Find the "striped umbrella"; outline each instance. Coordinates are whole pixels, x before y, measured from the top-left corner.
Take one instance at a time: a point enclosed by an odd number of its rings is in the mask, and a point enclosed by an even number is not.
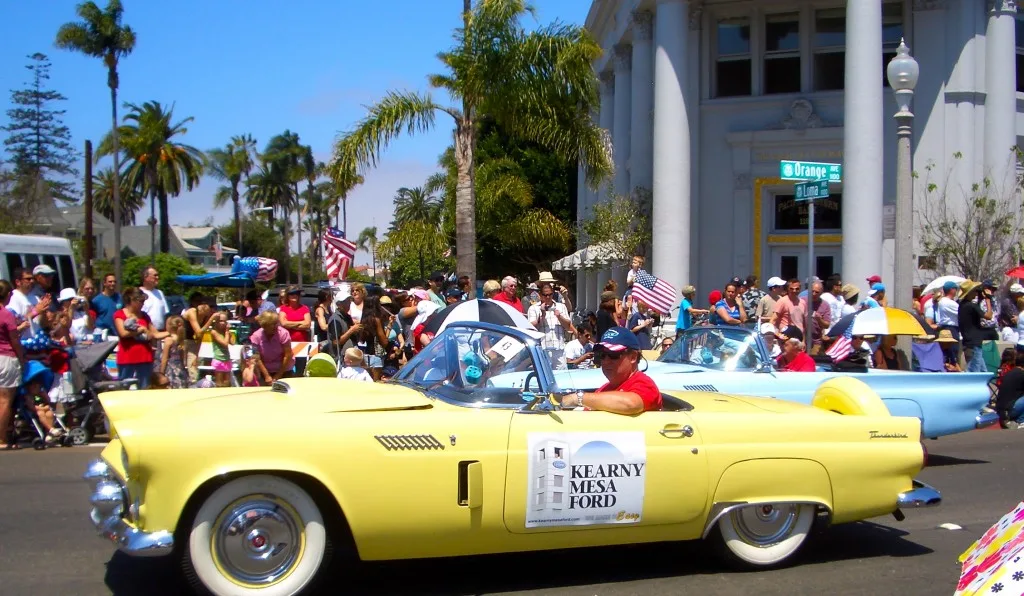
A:
[[[906,310],[888,307],[870,308],[853,313],[842,318],[829,330],[828,335],[832,337],[837,337],[847,334],[854,336],[904,335],[917,336],[927,335],[926,326],[922,324],[920,317]]]
[[[484,322],[526,329],[535,329],[524,315],[509,305],[497,301],[486,299],[474,299],[455,303],[436,312],[425,326],[424,331],[428,333],[439,333],[449,325],[455,322],[470,321]]]

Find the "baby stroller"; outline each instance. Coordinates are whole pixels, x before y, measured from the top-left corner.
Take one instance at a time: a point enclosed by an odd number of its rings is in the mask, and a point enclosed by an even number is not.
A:
[[[72,389],[71,401],[65,404],[65,421],[72,444],[77,445],[87,444],[95,435],[107,432],[106,418],[97,395],[102,392],[129,389],[138,384],[137,379],[113,380],[105,367],[106,358],[116,349],[117,343],[103,341],[91,345],[76,347],[75,356],[69,361]]]
[[[31,443],[34,449],[41,450],[51,446],[63,445],[67,447],[72,445],[72,440],[65,425],[59,416],[54,416],[54,428],[49,433],[45,430],[36,413],[32,397],[27,394],[27,386],[38,381],[47,392],[53,386],[54,374],[44,363],[38,360],[29,360],[23,370],[22,385],[18,390],[15,399],[15,405],[14,442],[18,442],[24,436],[34,432],[36,436],[32,438]]]

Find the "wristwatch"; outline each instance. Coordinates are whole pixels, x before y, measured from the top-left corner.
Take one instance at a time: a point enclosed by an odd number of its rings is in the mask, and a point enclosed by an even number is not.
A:
[[[582,401],[584,395],[584,391],[580,390],[577,390],[576,393],[577,402],[576,405],[578,407],[583,407],[584,405]]]

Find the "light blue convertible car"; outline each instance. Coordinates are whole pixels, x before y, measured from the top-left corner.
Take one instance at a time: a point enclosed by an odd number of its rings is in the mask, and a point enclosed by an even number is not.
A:
[[[836,373],[820,367],[818,372],[779,372],[775,367],[763,338],[752,330],[732,327],[697,327],[689,330],[657,361],[649,363],[647,372],[662,390],[682,390],[707,391],[756,396],[768,396],[801,403],[810,404],[816,389],[822,382],[836,376],[853,376],[863,381],[879,394],[892,415],[921,418],[925,437],[934,438],[990,426],[998,422],[998,415],[987,408],[990,393],[987,384],[993,375],[986,373],[925,373],[864,369],[862,373],[851,369]],[[599,368],[556,371],[555,378],[560,389],[595,389],[607,381]]]

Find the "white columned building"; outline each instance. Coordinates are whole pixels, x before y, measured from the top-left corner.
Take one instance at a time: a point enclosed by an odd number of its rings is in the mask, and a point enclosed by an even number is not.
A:
[[[953,196],[986,178],[1004,188],[1015,180],[1014,148],[1024,127],[1018,65],[1024,65],[1020,16],[1013,0],[777,0],[593,0],[585,25],[606,51],[594,65],[602,80],[599,122],[613,141],[616,177],[596,195],[582,185],[577,206],[585,211],[608,195],[648,187],[653,195],[652,244],[648,259],[652,272],[679,287],[690,283],[698,288],[698,303],[733,276],[758,275],[762,286],[769,276],[804,278],[838,273],[866,293],[866,277],[876,274],[892,283],[896,174],[895,101],[885,79],[885,67],[903,37],[921,66],[914,101],[913,165],[919,175],[915,197],[917,211],[925,207],[925,177],[938,184],[950,181],[945,194]],[[831,185],[831,197],[816,204],[815,263],[808,262],[807,205],[795,202],[793,182],[780,180],[780,160],[842,163],[843,182]],[[610,271],[582,273],[580,303],[593,309]],[[918,236],[914,262],[918,264],[917,282],[930,281],[936,272],[927,268],[935,260],[922,252]]]

